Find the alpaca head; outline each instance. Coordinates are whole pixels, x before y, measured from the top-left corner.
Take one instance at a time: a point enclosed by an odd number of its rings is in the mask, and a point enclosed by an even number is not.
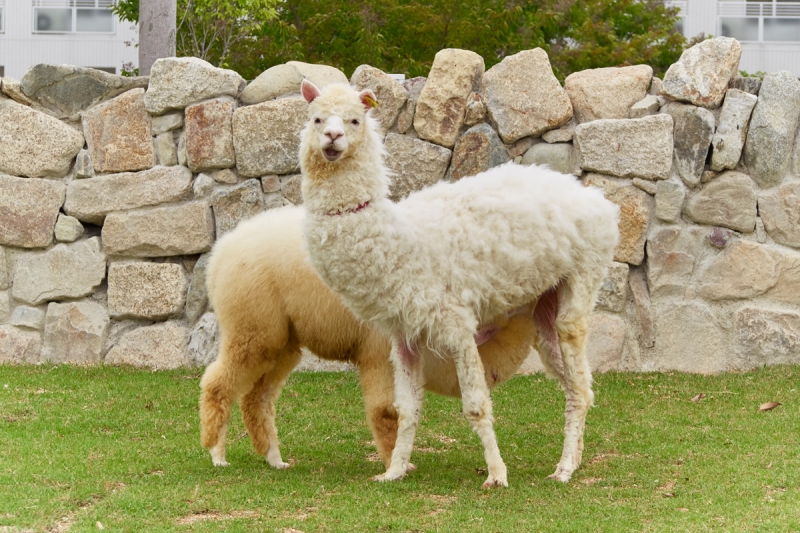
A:
[[[309,121],[301,137],[307,151],[303,156],[334,164],[355,156],[365,143],[372,141],[376,125],[375,120],[367,113],[376,103],[375,95],[371,90],[357,91],[345,84],[331,84],[320,91],[311,81],[303,80],[301,87],[302,95],[309,104]]]

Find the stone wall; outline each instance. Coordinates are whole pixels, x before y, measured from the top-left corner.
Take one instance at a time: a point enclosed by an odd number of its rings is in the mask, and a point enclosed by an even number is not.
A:
[[[540,49],[520,52],[484,72],[483,58],[469,51],[444,49],[437,55],[429,76],[398,82],[374,67],[360,66],[348,81],[356,87],[374,89],[380,104],[375,113],[385,135],[389,167],[397,174],[391,193],[394,199],[441,180],[458,180],[511,160],[518,164],[544,163],[602,189],[621,209],[621,242],[591,321],[589,351],[594,369],[720,371],[800,361],[800,149],[796,140],[800,110],[800,82],[785,72],[771,73],[763,80],[735,77],[742,47],[734,39],[716,38],[690,48],[660,81],[647,65],[589,70],[570,75],[562,86],[553,75],[547,55]],[[271,68],[247,86],[239,75],[192,58],[157,60],[149,78],[122,78],[85,68],[38,65],[20,80],[2,79],[0,102],[0,362],[123,363],[161,368],[210,362],[215,356],[216,328],[203,283],[207,257],[215,239],[255,212],[301,202],[297,150],[307,105],[299,96],[299,83],[307,77],[319,85],[348,79],[336,68],[293,62]],[[530,371],[540,367],[535,354],[525,365]]]

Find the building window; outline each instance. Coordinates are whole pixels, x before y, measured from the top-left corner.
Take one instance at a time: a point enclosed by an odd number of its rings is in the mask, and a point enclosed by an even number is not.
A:
[[[781,0],[776,0],[772,2],[754,2],[746,1],[718,2],[718,22],[720,34],[724,36],[733,37],[741,41],[768,42],[800,42],[800,2],[788,2]]]
[[[33,31],[37,33],[114,33],[114,18],[110,8],[114,0],[33,0]]]
[[[4,0],[0,0],[0,33],[4,33]]]
[[[676,30],[682,35],[686,36],[686,21],[688,14],[688,0],[665,0],[665,6],[669,8],[678,8],[678,19],[676,23]]]
[[[0,78],[4,76],[4,66],[0,65]]]

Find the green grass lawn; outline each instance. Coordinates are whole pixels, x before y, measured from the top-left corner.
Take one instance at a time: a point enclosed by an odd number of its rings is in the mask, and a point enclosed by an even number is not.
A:
[[[509,489],[481,490],[486,471],[481,446],[461,414],[458,400],[428,395],[412,458],[419,469],[400,482],[379,485],[368,478],[382,472],[364,416],[356,374],[293,374],[277,407],[283,458],[293,464],[289,470],[275,471],[252,450],[236,408],[229,433],[228,468],[214,468],[206,451],[200,448],[197,410],[200,369],[157,373],[113,367],[0,367],[0,531],[98,531],[190,531],[341,532],[688,531],[800,531],[800,367],[781,367],[712,377],[677,374],[608,374],[596,376],[597,406],[589,412],[583,465],[567,486],[544,478],[553,471],[561,450],[564,399],[554,382],[540,376],[516,377],[494,393],[497,435],[509,472]],[[784,404],[769,412],[759,412],[759,404],[774,400]],[[690,400],[702,391],[707,397],[695,402]]]

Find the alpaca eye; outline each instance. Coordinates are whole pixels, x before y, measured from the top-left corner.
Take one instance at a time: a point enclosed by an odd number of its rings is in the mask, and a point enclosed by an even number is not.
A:
[[[357,119],[353,119],[351,122],[354,126],[358,126],[359,125],[359,121]]]
[[[314,122],[315,124],[319,124],[321,123],[321,119],[319,118],[315,118]]]

